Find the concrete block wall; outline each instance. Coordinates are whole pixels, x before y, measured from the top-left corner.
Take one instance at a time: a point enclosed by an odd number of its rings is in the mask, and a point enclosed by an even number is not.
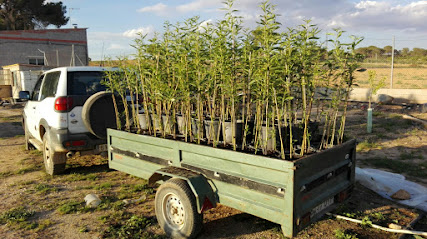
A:
[[[87,35],[85,28],[78,28],[76,29],[55,29],[37,30],[15,31],[0,31],[0,67],[17,63],[28,64],[30,59],[42,59],[46,58],[45,65],[54,66],[69,66],[71,61],[72,49],[74,44],[75,66],[88,65]]]
[[[380,89],[377,94],[373,96],[373,102],[377,102],[378,95],[383,94],[388,95],[394,98],[393,103],[411,103],[422,104],[427,103],[427,89]],[[361,101],[369,101],[369,95],[370,89],[366,88],[354,88],[350,95],[350,100]]]

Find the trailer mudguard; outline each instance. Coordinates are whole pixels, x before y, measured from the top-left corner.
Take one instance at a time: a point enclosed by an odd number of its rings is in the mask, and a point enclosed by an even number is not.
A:
[[[172,166],[168,166],[155,171],[149,179],[147,183],[151,186],[160,181],[165,181],[171,178],[179,178],[185,180],[188,184],[192,191],[196,199],[198,213],[217,206],[217,196],[213,189],[211,185],[208,181],[206,177],[201,174],[184,168],[180,168]]]

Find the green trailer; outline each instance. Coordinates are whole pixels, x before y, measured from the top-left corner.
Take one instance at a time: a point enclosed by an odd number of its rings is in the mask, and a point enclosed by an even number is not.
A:
[[[168,235],[174,238],[190,238],[196,236],[202,226],[203,211],[216,206],[219,203],[259,217],[281,225],[283,234],[288,237],[293,237],[304,228],[350,196],[355,180],[356,141],[352,140],[329,149],[291,161],[250,154],[150,136],[140,135],[112,129],[108,129],[108,143],[109,167],[148,180],[149,184],[162,183],[156,192],[155,207],[158,222]]]

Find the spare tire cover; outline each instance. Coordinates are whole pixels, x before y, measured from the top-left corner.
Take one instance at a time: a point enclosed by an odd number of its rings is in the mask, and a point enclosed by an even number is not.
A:
[[[107,134],[106,129],[109,128],[117,129],[116,115],[112,95],[113,94],[109,92],[102,91],[93,95],[88,98],[83,106],[82,113],[82,119],[85,125],[92,134],[99,138],[103,139],[107,139]],[[123,112],[123,104],[119,101],[119,97],[116,97],[116,101],[118,108],[118,113]]]

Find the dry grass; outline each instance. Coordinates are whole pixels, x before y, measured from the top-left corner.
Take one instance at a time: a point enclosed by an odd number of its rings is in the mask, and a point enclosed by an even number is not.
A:
[[[402,89],[427,89],[427,67],[416,67],[409,65],[396,65],[393,71],[393,88]],[[372,65],[372,67],[366,67],[367,71],[355,73],[355,82],[359,87],[364,88],[369,88],[368,77],[368,71],[371,70],[376,71],[377,75],[377,80],[386,77],[386,86],[383,88],[390,88],[390,83],[391,71],[390,67]]]

